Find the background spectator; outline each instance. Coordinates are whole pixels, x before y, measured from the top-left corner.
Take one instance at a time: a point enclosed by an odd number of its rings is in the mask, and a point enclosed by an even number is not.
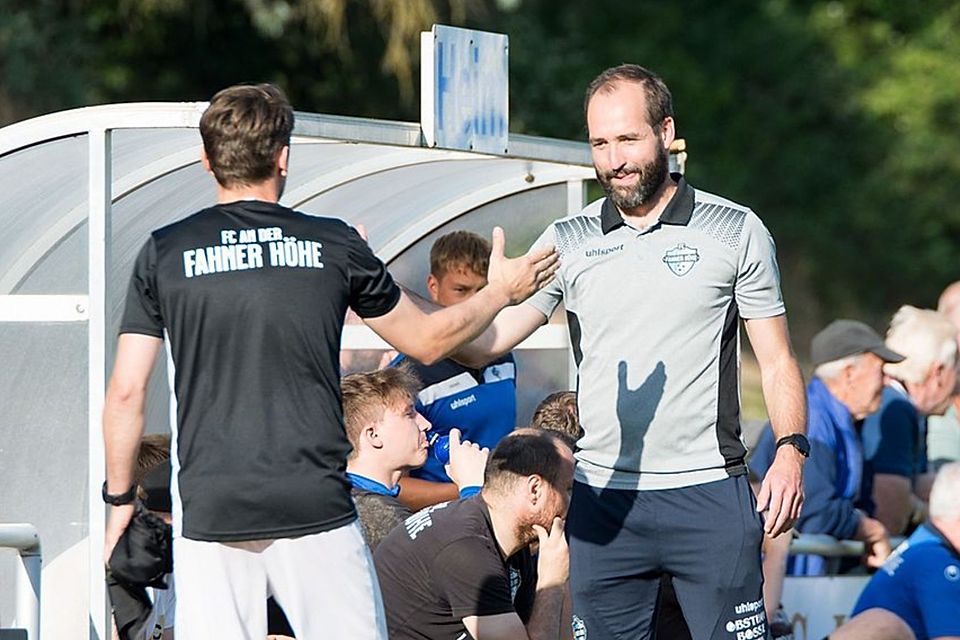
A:
[[[351,483],[351,494],[357,507],[365,538],[371,549],[375,550],[382,538],[413,513],[398,498],[401,488],[398,481],[403,473],[423,465],[429,452],[425,435],[430,425],[414,406],[419,383],[415,375],[405,366],[345,376],[341,382],[342,398],[347,435],[353,449],[347,460],[347,475]],[[459,430],[453,429],[450,434],[450,462],[447,469],[462,490],[480,489],[488,451],[459,440]]]
[[[924,504],[933,475],[927,473],[926,441],[926,416],[943,414],[950,402],[957,380],[957,329],[939,312],[907,306],[900,307],[891,321],[886,338],[886,346],[905,356],[905,361],[884,365],[886,379],[880,409],[865,420],[862,431],[864,451],[864,471],[860,506],[883,523],[891,535],[901,535],[925,519]]]
[[[811,455],[804,472],[804,504],[795,528],[802,533],[823,533],[842,539],[856,539],[866,542],[867,564],[876,568],[888,556],[891,550],[886,530],[881,523],[856,509],[854,505],[859,496],[862,473],[862,447],[856,424],[879,408],[883,383],[883,364],[903,361],[904,357],[885,346],[882,338],[865,323],[842,319],[833,322],[816,334],[811,343],[811,360],[816,369],[806,391],[808,411],[807,433]],[[772,461],[776,446],[769,425],[762,433],[750,462],[751,469],[762,478]],[[792,575],[823,575],[826,571],[826,560],[819,556],[799,555],[789,558],[787,572]]]
[[[454,426],[461,430],[461,438],[491,449],[516,426],[516,365],[512,353],[507,353],[482,367],[470,368],[448,358],[428,366],[403,353],[393,361],[392,366],[408,361],[423,385],[418,397],[417,408],[432,425],[433,435],[447,435]],[[430,273],[427,278],[427,289],[432,303],[445,307],[469,299],[487,285],[490,245],[486,239],[472,232],[459,230],[442,236],[435,241],[430,251]],[[457,498],[458,490],[439,461],[431,457],[423,465],[401,481],[403,488],[400,500],[413,510]]]
[[[468,637],[480,640],[495,638],[522,638],[553,639],[571,636],[570,613],[565,612],[569,559],[561,518],[566,514],[574,467],[572,448],[562,435],[545,430],[521,429],[503,439],[491,453],[487,463],[484,486],[479,496],[424,509],[395,530],[380,543],[375,555],[391,639]],[[539,554],[535,571],[529,548],[534,541],[539,542]]]
[[[573,391],[559,391],[550,394],[543,399],[535,409],[531,422],[531,427],[557,431],[566,435],[576,441],[583,435],[583,430],[580,425],[577,402],[577,393]]]
[[[862,614],[880,609],[893,614],[909,626],[917,640],[960,638],[960,463],[949,463],[938,472],[930,496],[930,520],[918,528],[894,553],[868,583],[853,610],[853,617],[848,625],[854,627]],[[840,630],[830,638],[867,638],[872,639],[883,637],[881,633],[856,636]],[[898,625],[889,620],[880,628],[895,630]]]

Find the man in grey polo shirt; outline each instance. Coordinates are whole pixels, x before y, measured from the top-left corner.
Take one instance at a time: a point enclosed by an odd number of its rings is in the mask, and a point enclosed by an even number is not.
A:
[[[773,241],[758,217],[748,208],[694,188],[668,172],[668,151],[675,134],[671,95],[660,77],[637,65],[624,65],[604,71],[588,88],[585,109],[594,165],[607,197],[550,226],[537,243],[555,243],[563,261],[556,281],[525,303],[503,311],[485,333],[457,356],[475,364],[508,351],[546,321],[562,300],[565,306],[578,373],[578,395],[583,431],[568,522],[575,633],[590,639],[651,637],[661,576],[669,576],[693,638],[766,638],[759,550],[763,531],[776,536],[790,528],[802,505],[802,466],[809,447],[804,436],[805,404],[802,377],[789,341]],[[741,317],[759,363],[767,408],[780,446],[756,501],[748,486],[739,421],[739,321]]]

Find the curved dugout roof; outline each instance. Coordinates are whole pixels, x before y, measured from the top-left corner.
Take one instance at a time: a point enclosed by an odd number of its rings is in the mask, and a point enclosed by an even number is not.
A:
[[[0,225],[7,235],[0,249],[0,295],[23,293],[64,294],[86,291],[86,275],[74,269],[51,283],[52,274],[37,281],[31,278],[57,250],[86,250],[79,238],[86,222],[90,197],[90,132],[110,131],[112,186],[112,271],[123,273],[148,232],[211,203],[214,185],[199,164],[200,141],[196,128],[206,103],[145,103],[84,108],[45,116],[0,129],[0,192],[4,205],[0,211]],[[427,233],[481,206],[529,190],[593,178],[586,144],[511,135],[508,157],[424,148],[419,125],[302,113],[296,114],[290,176],[283,203],[312,214],[340,216],[352,224],[366,224],[374,250],[388,263]],[[555,210],[550,217],[566,213]]]

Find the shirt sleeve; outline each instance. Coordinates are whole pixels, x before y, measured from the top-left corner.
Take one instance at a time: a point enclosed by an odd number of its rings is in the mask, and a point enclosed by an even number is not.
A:
[[[556,276],[549,284],[529,298],[525,302],[540,311],[548,320],[563,298],[563,269],[562,262],[563,258],[561,254],[561,268],[557,272]],[[555,227],[552,223],[531,246],[531,250],[537,249],[550,244],[556,245],[556,238]]]
[[[439,594],[449,602],[453,618],[460,619],[471,616],[487,616],[514,612],[509,576],[495,549],[491,548],[489,541],[479,537],[471,537],[458,540],[440,550],[431,566],[432,577],[439,590]]]
[[[877,412],[866,419],[863,431],[864,457],[871,462],[873,474],[889,474],[912,478],[913,474],[914,446],[914,433],[917,428],[917,418],[915,410],[907,400],[898,398],[887,403]]]
[[[785,310],[780,287],[780,274],[776,259],[776,250],[773,238],[758,217],[752,212],[748,212],[746,216],[740,242],[738,271],[735,286],[735,296],[740,316],[745,319],[771,317],[783,314]]]
[[[362,318],[373,318],[383,316],[394,308],[399,301],[401,294],[400,288],[395,282],[382,261],[374,255],[369,246],[352,227],[346,227],[349,261],[349,286],[350,290],[349,301],[350,307]]]
[[[164,326],[156,283],[157,257],[155,239],[151,236],[141,249],[135,261],[127,292],[124,312],[120,327],[120,333],[130,333],[141,334],[159,338],[163,337]]]
[[[956,615],[960,608],[960,559],[953,556],[942,546],[936,544],[935,548],[924,550],[917,557],[917,565],[912,568],[912,583],[918,608],[929,638],[960,636],[960,615]]]

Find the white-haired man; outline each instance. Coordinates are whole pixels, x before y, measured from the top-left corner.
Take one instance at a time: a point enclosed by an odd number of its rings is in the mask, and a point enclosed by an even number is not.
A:
[[[853,610],[853,619],[830,636],[831,640],[855,640],[859,639],[882,640],[955,640],[960,637],[960,532],[960,463],[951,463],[944,466],[938,474],[930,495],[930,520],[921,526],[894,553],[866,586]]]
[[[856,424],[879,408],[883,385],[883,365],[903,361],[903,356],[885,346],[882,338],[869,326],[859,321],[840,319],[834,321],[814,336],[811,345],[811,359],[815,368],[813,377],[807,388],[808,421],[807,434],[810,441],[811,456],[804,475],[805,502],[796,526],[800,532],[828,534],[840,539],[855,539],[865,541],[867,565],[876,567],[885,560],[891,550],[886,530],[881,523],[855,508],[854,503],[859,496],[862,471],[862,448]],[[751,470],[762,478],[772,463],[776,450],[772,431],[768,426],[764,431],[750,460]],[[788,572],[792,575],[823,575],[827,567],[822,556],[797,555],[790,558]],[[772,576],[764,575],[767,583]]]
[[[927,443],[928,458],[931,470],[936,471],[943,464],[953,461],[960,461],[960,389],[955,389],[955,394],[952,400],[951,405],[943,416],[931,416],[928,420]],[[948,318],[960,332],[960,280],[947,286],[939,297],[937,310]],[[960,333],[958,333],[958,341],[960,341]]]
[[[945,316],[935,311],[905,305],[893,316],[886,338],[886,346],[905,356],[904,362],[885,364],[886,382],[879,411],[865,419],[862,435],[864,450],[863,506],[894,535],[906,533],[911,523],[918,524],[924,520],[925,503],[932,477],[927,474],[926,441],[926,416],[943,414],[949,405],[957,379],[956,365],[958,348],[956,329]]]

